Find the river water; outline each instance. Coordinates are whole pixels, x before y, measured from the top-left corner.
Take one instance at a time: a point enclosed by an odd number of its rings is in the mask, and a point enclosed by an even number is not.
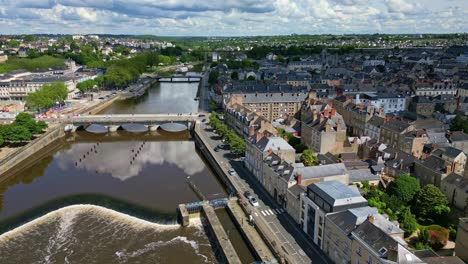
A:
[[[24,169],[0,185],[0,234],[0,263],[216,263],[217,259],[203,223],[197,221],[186,228],[180,227],[175,221],[177,204],[200,200],[187,183],[187,177],[210,199],[226,197],[224,189],[197,152],[188,132],[172,133],[162,131],[139,133],[122,132],[100,135],[81,131],[68,137],[55,147],[43,150],[41,159],[32,166]],[[104,113],[180,113],[197,112],[198,102],[193,100],[196,96],[198,84],[165,83],[151,88],[147,93],[139,98],[116,102]]]

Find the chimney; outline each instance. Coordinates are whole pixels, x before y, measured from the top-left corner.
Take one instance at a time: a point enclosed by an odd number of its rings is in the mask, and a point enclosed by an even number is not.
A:
[[[375,217],[373,215],[369,215],[367,219],[371,224],[374,224]]]
[[[313,111],[313,120],[314,122],[317,118],[317,110],[315,109],[313,109],[312,113]]]
[[[330,101],[327,103],[330,108],[333,108],[333,103],[334,102]]]
[[[329,116],[329,111],[327,107],[324,111],[323,116],[324,114],[324,117],[328,118]]]
[[[297,179],[296,182],[297,180],[297,185],[301,185],[302,183],[302,176],[299,172],[297,175]]]
[[[373,105],[370,106],[370,112],[369,110],[370,116],[372,116],[374,115],[374,112],[375,110]]]
[[[248,132],[249,137],[250,137],[254,136],[255,132],[255,127],[254,126],[250,126]]]
[[[332,108],[331,113],[331,115],[332,117],[336,115],[336,109]]]
[[[257,132],[256,141],[256,142],[260,141],[263,136],[263,134],[259,132]]]
[[[270,155],[273,151],[271,147],[268,149],[268,153],[270,153]]]
[[[320,116],[320,122],[321,124],[324,120],[324,116],[322,113]]]
[[[382,107],[379,107],[379,116],[383,117],[384,116],[383,109]]]

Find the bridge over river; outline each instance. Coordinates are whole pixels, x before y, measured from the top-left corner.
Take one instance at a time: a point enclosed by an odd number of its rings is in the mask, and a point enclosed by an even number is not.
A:
[[[192,129],[194,125],[202,116],[197,113],[171,113],[167,114],[122,114],[100,115],[92,115],[74,116],[59,120],[65,124],[65,132],[73,132],[77,130],[85,130],[99,133],[100,132],[113,132],[119,129],[127,130],[132,132],[155,131],[159,128],[171,132],[178,132]]]

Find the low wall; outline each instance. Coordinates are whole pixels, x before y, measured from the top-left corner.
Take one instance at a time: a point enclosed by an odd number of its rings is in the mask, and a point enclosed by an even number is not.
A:
[[[0,183],[4,181],[8,176],[6,175],[11,175],[16,170],[24,168],[43,157],[35,155],[37,153],[44,150],[46,147],[50,147],[51,144],[56,143],[57,140],[65,136],[64,128],[63,125],[58,125],[48,130],[47,132],[31,142],[12,153],[0,161]]]

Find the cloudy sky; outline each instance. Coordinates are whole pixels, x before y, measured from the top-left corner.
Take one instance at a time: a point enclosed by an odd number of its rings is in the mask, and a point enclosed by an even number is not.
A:
[[[195,36],[270,35],[299,33],[319,34],[364,33],[447,33],[468,31],[468,0],[213,0],[209,1],[205,0],[0,0],[0,34],[39,33],[62,33],[71,34],[102,33],[125,34],[148,34],[170,36]]]

